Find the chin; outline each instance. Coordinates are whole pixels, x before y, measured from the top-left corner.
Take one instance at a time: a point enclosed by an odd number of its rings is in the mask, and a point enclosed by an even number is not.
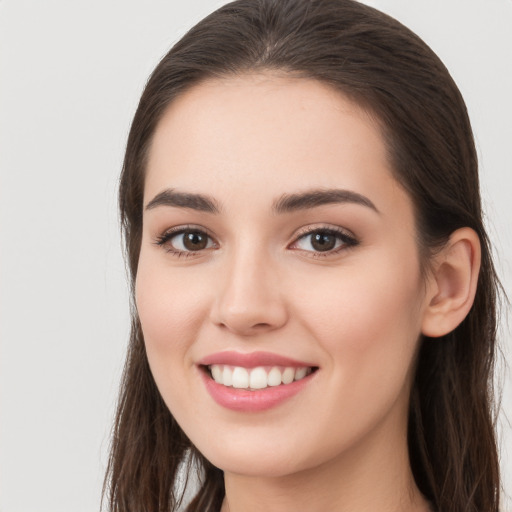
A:
[[[223,439],[216,436],[216,442],[205,442],[203,447],[200,442],[194,444],[204,457],[215,466],[227,473],[251,477],[272,478],[285,476],[309,469],[322,463],[322,455],[320,451],[314,449],[314,460],[307,456],[307,448],[303,446],[304,443],[284,443],[274,435],[274,441],[269,443],[268,439],[251,438],[246,434],[238,438],[234,437]]]
[[[294,459],[277,456],[274,454],[260,454],[248,453],[242,454],[238,453],[231,456],[228,454],[215,454],[211,457],[206,457],[211,463],[226,473],[236,474],[249,477],[272,478],[283,477],[307,469]]]

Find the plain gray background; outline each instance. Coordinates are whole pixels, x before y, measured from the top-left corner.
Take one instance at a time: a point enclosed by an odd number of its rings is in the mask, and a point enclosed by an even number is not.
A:
[[[168,1],[158,0],[0,0],[0,335],[0,512],[86,512],[98,510],[111,424],[128,333],[128,304],[126,278],[119,240],[116,205],[116,186],[129,125],[147,76],[167,49],[194,23],[225,1],[206,0]],[[417,32],[438,53],[452,73],[465,98],[473,123],[481,162],[482,190],[489,229],[499,256],[497,262],[505,288],[512,291],[512,228],[510,198],[512,183],[512,0],[367,0],[369,4],[391,14]],[[512,428],[503,413],[500,422],[504,487],[512,495]],[[505,374],[504,412],[512,417],[511,373]],[[502,344],[510,362],[510,334],[504,315]]]

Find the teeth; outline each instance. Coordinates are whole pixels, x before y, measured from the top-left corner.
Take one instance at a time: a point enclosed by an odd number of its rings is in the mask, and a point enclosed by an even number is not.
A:
[[[268,380],[267,373],[264,368],[260,367],[256,367],[250,371],[249,382],[249,387],[252,389],[261,389],[266,388],[268,384]]]
[[[304,367],[299,368],[289,367],[258,367],[251,369],[240,367],[225,365],[211,365],[209,368],[213,379],[218,383],[227,386],[231,386],[238,389],[246,389],[255,390],[278,386],[282,384],[286,385],[291,383],[295,380],[301,380],[312,372],[312,368]]]
[[[240,367],[236,367],[233,369],[232,380],[232,384],[234,388],[240,388],[240,389],[249,387],[249,374],[246,368]]]
[[[218,383],[222,383],[224,382],[223,375],[223,371],[219,365],[214,365],[211,367],[211,371],[213,379]]]
[[[222,371],[222,379],[220,383],[225,385],[226,386],[231,386],[232,384],[232,375],[233,371],[230,367],[226,366],[225,365]]]
[[[295,374],[295,370],[296,369],[287,367],[282,374],[282,383],[285,384],[289,384],[294,381]]]
[[[267,381],[269,386],[277,386],[281,384],[282,380],[282,376],[281,372],[278,367],[273,367],[268,374]]]
[[[294,380],[299,380],[305,377],[307,374],[308,369],[306,368],[299,368],[295,371]]]

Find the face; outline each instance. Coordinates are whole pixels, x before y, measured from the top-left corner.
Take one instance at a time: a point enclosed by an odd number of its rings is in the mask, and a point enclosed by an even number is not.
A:
[[[392,176],[380,130],[372,118],[341,94],[316,81],[272,75],[254,75],[206,82],[186,92],[171,104],[157,127],[149,155],[144,197],[143,234],[136,285],[136,300],[152,374],[168,407],[190,440],[215,466],[236,474],[278,476],[342,462],[357,450],[394,450],[405,441],[409,387],[425,303],[411,199]]]

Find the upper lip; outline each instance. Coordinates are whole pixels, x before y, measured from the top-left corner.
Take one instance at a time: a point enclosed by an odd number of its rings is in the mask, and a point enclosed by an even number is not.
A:
[[[197,364],[205,366],[217,364],[222,364],[250,368],[261,366],[303,367],[315,367],[310,363],[301,361],[273,353],[269,352],[258,351],[249,353],[244,353],[233,351],[223,351],[217,353],[211,354],[201,359]]]

